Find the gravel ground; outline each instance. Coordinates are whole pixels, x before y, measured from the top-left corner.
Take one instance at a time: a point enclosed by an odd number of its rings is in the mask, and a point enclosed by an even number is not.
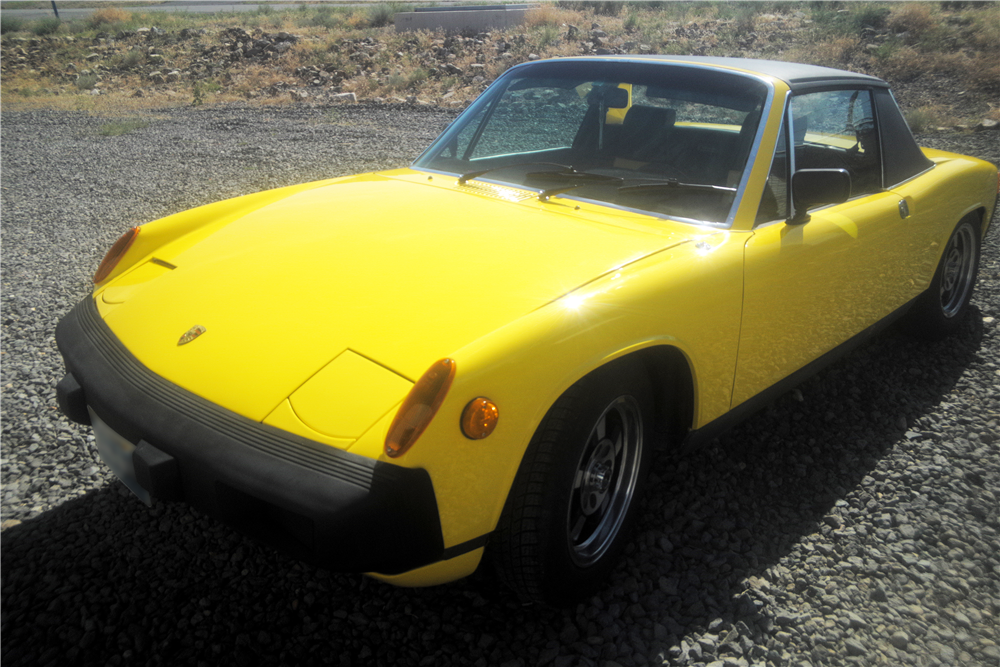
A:
[[[1000,251],[996,224],[987,241],[971,316],[956,338],[932,345],[889,331],[708,447],[680,459],[659,459],[634,544],[602,594],[568,611],[523,605],[486,575],[431,589],[396,589],[359,576],[334,575],[279,556],[180,504],[143,505],[122,488],[99,461],[90,433],[59,416],[53,387],[63,373],[53,336],[56,320],[88,293],[89,277],[108,246],[128,227],[182,209],[246,192],[324,177],[407,164],[451,118],[450,112],[375,108],[249,108],[237,107],[156,111],[147,126],[124,136],[101,136],[106,120],[62,111],[2,114],[2,520],[2,659],[4,665],[259,664],[569,666],[692,665],[1000,665],[1000,302]],[[923,143],[1000,161],[1000,133],[923,137]]]

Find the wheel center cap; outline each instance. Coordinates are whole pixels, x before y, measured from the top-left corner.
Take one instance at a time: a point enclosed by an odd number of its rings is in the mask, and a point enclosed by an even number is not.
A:
[[[596,493],[605,493],[610,485],[612,475],[611,466],[601,462],[594,462],[588,474],[588,484]]]
[[[962,265],[961,257],[957,252],[953,252],[950,256],[945,268],[944,274],[943,285],[946,291],[951,289],[954,285],[956,281]]]

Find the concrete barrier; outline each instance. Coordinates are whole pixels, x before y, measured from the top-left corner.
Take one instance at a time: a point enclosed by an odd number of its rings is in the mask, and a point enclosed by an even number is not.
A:
[[[398,32],[406,31],[443,29],[450,32],[469,31],[478,31],[509,28],[523,23],[527,12],[533,6],[529,5],[495,5],[491,6],[471,6],[419,8],[412,12],[404,12],[395,14],[395,27]]]

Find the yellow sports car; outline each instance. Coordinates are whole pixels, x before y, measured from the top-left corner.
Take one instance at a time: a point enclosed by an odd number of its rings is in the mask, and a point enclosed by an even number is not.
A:
[[[868,76],[809,65],[706,57],[637,56],[557,59],[514,66],[449,126],[411,167],[266,191],[186,211],[126,232],[99,265],[93,293],[61,321],[56,337],[68,371],[58,388],[60,406],[72,420],[93,426],[102,458],[142,500],[183,501],[269,544],[333,570],[362,572],[401,586],[431,585],[464,577],[487,559],[521,596],[560,605],[597,589],[626,544],[654,448],[672,450],[707,440],[899,315],[924,336],[943,336],[959,327],[976,280],[980,244],[994,212],[999,187],[996,167],[969,157],[918,148],[885,81]]]

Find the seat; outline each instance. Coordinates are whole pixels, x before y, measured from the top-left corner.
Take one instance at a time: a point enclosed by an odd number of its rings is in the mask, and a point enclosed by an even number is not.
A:
[[[652,157],[647,154],[653,146],[660,144],[660,140],[673,128],[676,118],[676,111],[668,108],[636,105],[630,108],[623,120],[622,127],[616,145],[612,147],[613,154],[627,160],[647,161]]]

